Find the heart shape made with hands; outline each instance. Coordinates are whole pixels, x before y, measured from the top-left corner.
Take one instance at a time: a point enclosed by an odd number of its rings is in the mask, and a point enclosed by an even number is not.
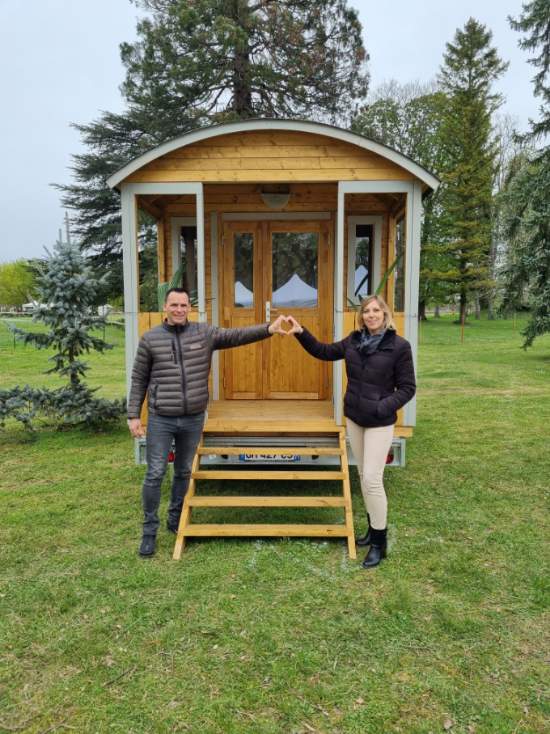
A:
[[[289,315],[284,316],[284,323],[291,327],[288,329],[283,329],[286,335],[288,335],[296,333],[295,328],[300,326],[293,316]]]
[[[282,331],[287,335],[289,335],[293,326],[292,319],[287,316],[283,316],[283,318],[281,324]],[[289,328],[284,328],[287,327]]]
[[[292,316],[288,315],[286,316],[281,314],[275,321],[276,327],[276,332],[283,335],[287,336],[295,333],[293,330],[297,323]]]

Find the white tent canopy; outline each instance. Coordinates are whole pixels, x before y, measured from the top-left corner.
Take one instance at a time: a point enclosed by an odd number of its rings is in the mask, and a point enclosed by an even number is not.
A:
[[[284,306],[307,307],[311,307],[317,304],[317,290],[306,283],[295,273],[290,279],[272,294],[272,302],[273,306],[279,308]]]
[[[253,293],[245,286],[239,281],[235,281],[235,290],[234,294],[235,304],[242,307],[249,307],[253,305]]]

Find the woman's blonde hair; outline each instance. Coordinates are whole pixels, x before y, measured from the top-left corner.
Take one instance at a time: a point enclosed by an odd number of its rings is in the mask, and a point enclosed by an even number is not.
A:
[[[386,301],[380,295],[369,295],[361,300],[357,315],[357,320],[359,329],[363,328],[364,324],[362,317],[363,312],[369,303],[375,300],[382,310],[384,314],[383,328],[388,329],[397,330],[393,319],[393,315]]]

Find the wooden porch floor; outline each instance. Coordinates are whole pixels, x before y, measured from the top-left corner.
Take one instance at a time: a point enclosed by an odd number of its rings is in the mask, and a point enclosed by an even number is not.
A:
[[[238,434],[261,433],[318,433],[337,432],[339,428],[335,420],[332,401],[298,400],[219,400],[210,402],[208,409],[208,416],[205,428],[205,433],[227,433]],[[412,437],[412,427],[395,426],[395,437]]]
[[[332,401],[296,400],[220,400],[211,402],[208,407],[208,416],[205,428],[205,433],[284,433],[337,432],[339,428],[334,418]]]

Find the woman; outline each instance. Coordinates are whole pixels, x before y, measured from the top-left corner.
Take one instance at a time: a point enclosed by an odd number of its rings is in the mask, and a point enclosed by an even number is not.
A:
[[[362,300],[358,314],[359,330],[354,331],[341,341],[330,344],[321,343],[291,316],[286,317],[292,326],[290,330],[309,353],[320,360],[345,360],[348,383],[344,401],[344,411],[352,451],[357,463],[363,495],[367,510],[368,528],[365,536],[357,540],[357,546],[371,546],[362,565],[366,568],[377,566],[386,555],[387,541],[387,501],[383,484],[383,475],[387,456],[392,443],[394,425],[397,419],[396,411],[412,399],[416,389],[412,352],[409,342],[397,335],[389,307],[381,297],[371,295]]]

